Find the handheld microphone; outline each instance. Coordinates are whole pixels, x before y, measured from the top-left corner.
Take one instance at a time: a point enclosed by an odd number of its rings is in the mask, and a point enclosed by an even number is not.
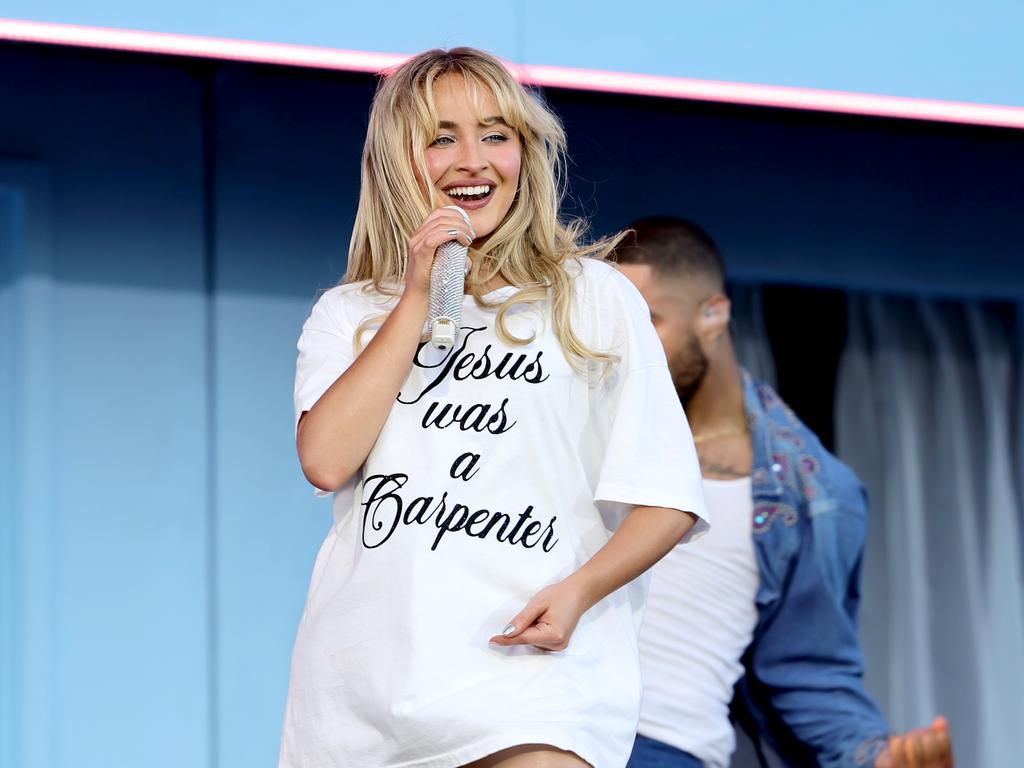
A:
[[[438,247],[431,270],[429,309],[429,320],[432,346],[443,351],[453,346],[461,323],[461,312],[464,295],[464,282],[467,269],[467,260],[468,248],[457,240],[451,240]],[[444,206],[458,211],[469,225],[469,215],[461,208],[454,205]]]

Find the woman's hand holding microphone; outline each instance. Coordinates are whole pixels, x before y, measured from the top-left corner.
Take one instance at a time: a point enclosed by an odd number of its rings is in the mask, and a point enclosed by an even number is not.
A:
[[[432,267],[437,250],[444,243],[455,240],[467,246],[471,245],[475,237],[475,232],[462,213],[452,207],[443,207],[434,210],[428,215],[410,239],[408,249],[408,259],[403,297],[408,296],[425,301],[429,298]]]

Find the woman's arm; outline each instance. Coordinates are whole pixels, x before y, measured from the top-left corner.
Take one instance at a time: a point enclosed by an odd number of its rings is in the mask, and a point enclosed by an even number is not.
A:
[[[303,472],[311,484],[324,490],[333,490],[344,484],[362,465],[377,439],[412,365],[422,334],[428,308],[428,295],[407,291],[378,331],[352,364],[324,393],[312,408],[300,417],[296,439],[298,453]]]
[[[324,490],[333,490],[341,486],[361,467],[376,441],[411,367],[421,340],[429,306],[430,272],[437,247],[455,237],[468,245],[472,242],[472,230],[460,214],[439,208],[429,215],[410,239],[405,289],[397,305],[365,348],[310,409],[299,417],[296,438],[298,454],[304,475],[315,486]]]
[[[633,508],[605,545],[586,563],[565,579],[538,592],[518,615],[513,618],[503,634],[490,639],[495,645],[529,644],[556,651],[565,649],[582,614],[612,592],[639,576],[670,551],[696,523],[697,517],[691,513],[667,508],[638,506]]]

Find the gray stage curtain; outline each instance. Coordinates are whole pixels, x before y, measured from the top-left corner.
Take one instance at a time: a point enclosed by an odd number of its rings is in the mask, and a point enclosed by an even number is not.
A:
[[[1024,477],[1022,466],[1024,423],[1024,320],[1021,306],[853,295],[849,303],[849,334],[839,371],[836,405],[837,454],[859,474],[871,496],[871,520],[863,570],[861,631],[867,662],[867,683],[896,732],[928,724],[936,713],[949,716],[959,766],[1020,766],[1020,740],[1024,732]]]
[[[735,349],[739,360],[755,378],[762,380],[774,387],[776,382],[776,372],[772,352],[765,327],[760,286],[744,284],[732,284],[728,291],[732,306],[732,320],[731,327]]]

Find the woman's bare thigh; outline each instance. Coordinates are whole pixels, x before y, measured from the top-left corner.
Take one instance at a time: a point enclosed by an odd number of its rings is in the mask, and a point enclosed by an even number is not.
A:
[[[549,745],[541,744],[526,744],[502,750],[466,765],[462,768],[592,768],[590,764],[572,752],[561,750]]]

